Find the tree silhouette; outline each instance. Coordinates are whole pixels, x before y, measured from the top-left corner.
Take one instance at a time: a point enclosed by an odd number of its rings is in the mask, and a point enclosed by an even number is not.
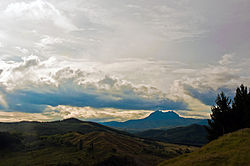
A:
[[[211,120],[208,120],[209,127],[207,127],[208,135],[208,139],[211,140],[215,139],[224,134],[225,133],[229,132],[230,129],[229,124],[229,115],[232,111],[230,104],[231,104],[231,100],[227,97],[225,95],[222,91],[217,97],[216,101],[216,105],[211,108],[212,113],[211,116]]]
[[[222,92],[218,95],[216,101],[216,105],[211,108],[212,113],[211,116],[211,120],[208,120],[208,123],[210,125],[206,127],[208,134],[208,138],[210,141],[215,139],[224,134],[238,130],[243,128],[250,127],[250,92],[247,91],[247,87],[246,86],[242,85],[236,89],[236,93],[233,102]]]
[[[243,128],[250,127],[250,92],[247,91],[247,87],[246,87],[243,85],[242,85],[236,89],[236,96],[235,94],[234,100],[232,106],[234,113],[234,115],[238,122],[237,124],[237,128]]]

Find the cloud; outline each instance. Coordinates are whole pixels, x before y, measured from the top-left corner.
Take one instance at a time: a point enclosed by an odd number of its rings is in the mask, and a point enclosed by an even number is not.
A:
[[[148,110],[164,109],[180,111],[186,110],[189,114],[180,114],[185,116],[196,117],[203,114],[202,118],[209,115],[211,105],[213,105],[217,94],[223,90],[227,95],[232,96],[236,87],[240,84],[242,79],[247,80],[238,74],[242,71],[238,67],[230,68],[234,63],[229,66],[221,66],[217,64],[207,66],[203,68],[197,68],[187,69],[185,64],[174,62],[160,62],[149,60],[145,60],[140,62],[128,60],[124,60],[109,64],[102,64],[102,70],[98,68],[99,64],[86,61],[71,61],[60,60],[53,57],[49,59],[42,60],[38,57],[33,55],[31,56],[22,58],[21,62],[5,61],[1,61],[2,71],[0,75],[0,84],[2,91],[1,109],[7,111],[33,113],[40,113],[49,108],[55,108],[59,106],[69,106],[64,108],[68,110],[68,107],[77,108],[85,108],[90,107],[96,111],[104,109],[111,110],[111,109],[122,110],[135,110],[139,111]],[[174,81],[169,88],[165,92],[150,85],[155,83],[149,79],[148,82],[138,82],[135,84],[125,79],[120,78],[115,72],[111,75],[104,72],[112,73],[112,68],[109,66],[114,66],[113,70],[119,71],[118,73],[125,71],[130,74],[130,69],[133,71],[136,69],[130,68],[128,69],[122,67],[131,65],[135,63],[141,67],[142,73],[153,69],[155,71],[159,70],[159,76],[154,78],[156,81],[160,80],[165,81],[170,78]],[[165,78],[160,77],[164,71],[166,74],[168,70],[179,72],[168,73],[171,77]],[[88,64],[87,66],[82,64]],[[142,79],[146,76],[146,73]]]
[[[232,63],[233,57],[234,57],[233,54],[225,54],[225,56],[224,54],[222,58],[219,62],[219,64],[223,65],[227,65]]]
[[[100,122],[109,121],[124,121],[132,119],[139,119],[147,117],[149,114],[153,112],[154,111],[146,110],[126,110],[122,109],[106,108],[100,108],[98,109],[90,107],[75,107],[64,105],[59,105],[55,107],[51,106],[46,107],[46,108],[43,112],[39,113],[14,112],[10,112],[0,111],[0,122],[7,122],[28,121],[49,121],[65,119],[70,118],[77,118],[83,120]]]
[[[182,117],[189,118],[195,118],[202,119],[206,119],[210,118],[210,112],[206,111],[201,111],[197,112],[185,110],[179,110],[176,112],[182,116]]]
[[[202,68],[194,68],[190,71],[184,73],[186,74],[178,79],[175,79],[170,89],[170,99],[177,99],[185,101],[190,111],[187,110],[188,116],[192,116],[196,117],[199,115],[209,115],[211,108],[211,106],[215,104],[215,100],[218,94],[222,91],[228,96],[233,99],[236,87],[243,83],[246,85],[250,84],[249,80],[249,76],[245,75],[244,73],[248,68],[245,61],[249,62],[249,59],[242,60],[236,61],[231,61],[229,66],[228,63],[221,64],[221,61],[225,61],[229,56],[223,56],[220,62],[209,65]],[[185,115],[182,110],[181,114]],[[181,70],[178,69],[178,71],[183,71]]]
[[[207,2],[182,0],[178,1],[118,0],[99,1],[77,0],[72,1],[60,0],[25,0],[21,1],[11,0],[0,3],[0,46],[0,69],[1,109],[5,111],[41,112],[50,104],[54,107],[67,104],[73,107],[91,107],[97,109],[106,108],[140,110],[159,108],[181,110],[187,110],[190,115],[207,115],[210,111],[210,106],[213,102],[213,98],[222,89],[232,96],[234,89],[242,83],[249,86],[250,82],[249,71],[249,53],[250,43],[248,23],[250,16],[250,3],[246,0],[239,1],[231,0],[217,2],[213,0]]]
[[[0,106],[2,106],[4,108],[8,108],[8,103],[7,103],[4,95],[0,93]]]
[[[23,2],[18,2],[12,3],[8,5],[4,12],[5,16],[12,17],[10,18],[27,19],[33,20],[35,19],[40,20],[51,19],[54,23],[56,25],[60,27],[61,28],[69,30],[76,30],[77,28],[64,16],[63,16],[59,10],[55,8],[55,6],[50,3],[46,1],[38,0],[36,0],[29,3]]]
[[[112,108],[129,110],[144,110],[167,109],[186,109],[186,104],[180,100],[171,100],[166,97],[166,95],[156,88],[145,85],[135,85],[132,83],[114,76],[107,75],[104,73],[95,71],[95,72],[86,71],[69,67],[60,68],[60,61],[55,69],[51,68],[57,63],[52,59],[42,61],[36,56],[29,56],[21,62],[6,64],[9,67],[3,68],[2,74],[0,75],[0,79],[5,97],[8,104],[9,105],[8,110],[14,111],[31,112],[41,112],[49,105],[55,107],[59,105],[66,105],[80,107],[85,107],[89,106],[95,108]]]
[[[30,112],[41,112],[44,108],[44,106],[49,105],[53,106],[62,105],[78,106],[79,107],[90,106],[96,108],[105,108],[110,107],[120,109],[154,110],[157,109],[186,109],[186,104],[180,101],[173,101],[166,98],[162,98],[157,95],[152,96],[149,94],[139,89],[139,94],[136,89],[131,88],[133,87],[125,87],[123,86],[113,89],[104,84],[97,84],[98,86],[92,84],[78,85],[71,81],[67,81],[61,85],[60,83],[58,87],[51,88],[50,91],[47,87],[47,91],[40,93],[37,86],[34,91],[30,90],[17,90],[11,93],[6,94],[6,97],[10,106],[9,109]],[[15,103],[20,103],[23,105],[15,105]],[[44,86],[42,89],[46,89]]]
[[[189,85],[184,85],[184,90],[185,88],[186,93],[194,98],[199,99],[202,103],[210,106],[215,104],[215,100],[217,96],[218,92],[213,90],[213,89],[210,88],[206,89],[202,89],[202,92],[201,89],[196,89],[192,87]]]
[[[63,40],[59,38],[54,38],[50,36],[46,35],[43,37],[42,38],[39,42],[40,43],[36,43],[37,46],[43,48],[47,46],[55,44],[59,44],[63,42]]]
[[[12,3],[8,5],[4,12],[7,15],[15,17],[20,17],[34,19],[43,19],[49,17],[47,16],[55,15],[59,15],[60,13],[59,11],[55,9],[53,5],[44,1],[38,0],[37,0],[30,3],[22,2]]]
[[[98,109],[90,107],[76,107],[61,105],[55,107],[49,106],[48,106],[44,112],[44,114],[50,117],[54,117],[61,119],[69,118],[73,117],[83,119],[81,120],[101,121],[124,121],[132,119],[139,119],[144,118],[154,111],[144,110],[128,110],[109,108],[102,108]]]
[[[96,1],[82,1],[76,0],[72,2],[54,0],[50,1],[35,0],[33,1],[13,1],[3,6],[4,10],[0,19],[7,25],[1,25],[1,29],[3,29],[8,47],[6,50],[16,56],[19,54],[9,48],[17,46],[26,49],[39,56],[48,57],[52,54],[58,56],[72,57],[80,59],[87,58],[104,61],[113,60],[113,58],[106,58],[107,56],[116,58],[123,57],[150,57],[155,55],[155,52],[165,52],[164,47],[167,41],[174,41],[184,39],[191,40],[204,33],[197,28],[199,27],[194,20],[198,19],[196,14],[186,10],[187,7],[177,3],[159,1],[152,4],[145,1],[138,2],[130,1],[123,2],[121,1],[110,1],[106,2]],[[38,45],[42,46],[45,41],[51,43],[42,48],[37,48]],[[138,8],[134,8],[130,6],[138,6]],[[191,17],[190,19],[186,19],[186,17]],[[191,20],[187,22],[183,20]]]
[[[215,99],[216,99],[218,94],[222,92],[223,92],[229,97],[232,99],[234,98],[234,92],[236,88],[237,87],[232,88],[228,88],[223,86],[220,87],[215,90],[214,91],[211,87],[203,88],[198,88],[196,89],[192,87],[189,85],[185,85],[184,88],[187,94],[193,97],[194,98],[198,99],[204,104],[210,106],[215,105]]]
[[[195,68],[187,69],[185,64],[177,62],[160,62],[152,60],[147,60],[141,61],[134,59],[120,60],[115,63],[105,64],[95,63],[87,61],[75,61],[53,58],[42,60],[36,56],[32,55],[24,58],[19,62],[2,61],[2,71],[0,77],[3,98],[6,103],[2,102],[3,108],[7,111],[17,111],[35,113],[42,113],[48,106],[55,107],[62,105],[67,105],[71,107],[89,107],[96,109],[110,108],[128,110],[153,110],[157,109],[180,110],[184,110],[189,111],[189,115],[193,114],[195,115],[209,113],[212,106],[217,95],[222,89],[227,95],[232,96],[236,87],[241,84],[242,77],[238,74],[242,72],[239,67],[229,68],[236,63],[233,63],[229,66],[222,66],[218,64],[210,65],[203,68]],[[169,80],[169,88],[164,91],[156,88],[161,81],[165,83],[168,79],[173,80],[172,84]],[[135,79],[132,71],[136,71],[143,73]],[[153,73],[149,71],[157,71],[157,75],[152,76],[152,78],[147,80]],[[162,79],[163,73],[170,76]],[[124,72],[123,77],[118,75]]]
[[[30,113],[14,112],[10,112],[0,111],[0,122],[9,122],[26,121],[47,121],[51,119],[51,118],[45,115],[35,113],[31,114]]]

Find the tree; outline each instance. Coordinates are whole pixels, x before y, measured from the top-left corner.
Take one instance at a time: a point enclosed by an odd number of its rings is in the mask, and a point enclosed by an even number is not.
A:
[[[234,98],[234,100],[232,106],[235,117],[236,118],[238,123],[237,124],[237,128],[243,128],[250,127],[250,92],[248,92],[247,87],[242,84],[241,86],[236,89],[236,94]]]
[[[216,105],[211,108],[212,113],[211,116],[211,120],[208,120],[209,127],[206,127],[208,134],[208,138],[210,141],[217,138],[225,133],[229,132],[230,130],[230,122],[231,118],[229,118],[232,111],[231,104],[231,100],[227,97],[225,95],[222,91],[217,97],[216,101]]]
[[[236,89],[236,93],[233,102],[222,92],[219,94],[216,100],[216,105],[211,108],[212,113],[211,116],[211,120],[208,120],[208,122],[209,126],[206,127],[208,134],[208,138],[210,141],[215,139],[224,134],[235,131],[239,129],[250,127],[250,93],[244,85],[242,85]]]
[[[78,149],[81,150],[83,149],[83,140],[81,138],[78,145]]]

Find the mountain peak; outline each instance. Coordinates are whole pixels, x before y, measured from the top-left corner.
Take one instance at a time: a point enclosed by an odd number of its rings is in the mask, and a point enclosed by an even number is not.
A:
[[[157,120],[166,119],[164,120],[169,119],[179,119],[181,118],[178,114],[173,111],[164,112],[159,110],[156,111],[150,114],[147,118],[148,119],[153,119]]]
[[[73,123],[77,123],[82,122],[82,121],[76,118],[70,118],[62,120],[64,122]]]

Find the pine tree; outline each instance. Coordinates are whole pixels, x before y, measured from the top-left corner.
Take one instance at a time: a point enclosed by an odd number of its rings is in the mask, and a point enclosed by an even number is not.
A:
[[[216,105],[211,108],[212,113],[211,116],[211,120],[208,120],[208,122],[209,126],[206,127],[208,134],[208,138],[210,141],[215,139],[224,134],[238,130],[243,128],[247,128],[250,127],[250,90],[248,93],[248,88],[243,85],[242,85],[236,89],[236,93],[231,107],[231,100],[222,92],[219,94],[216,100]]]
[[[232,111],[231,104],[231,100],[227,97],[225,95],[222,91],[217,97],[216,101],[216,105],[211,108],[212,113],[211,116],[211,120],[208,120],[208,122],[209,126],[206,128],[208,132],[208,138],[210,141],[215,139],[224,134],[228,132],[230,132],[230,122],[231,118],[229,118]]]
[[[248,92],[247,87],[246,87],[242,84],[241,86],[236,89],[236,94],[234,98],[233,105],[232,104],[235,117],[236,120],[237,118],[237,129],[243,128],[250,127],[250,92]]]

